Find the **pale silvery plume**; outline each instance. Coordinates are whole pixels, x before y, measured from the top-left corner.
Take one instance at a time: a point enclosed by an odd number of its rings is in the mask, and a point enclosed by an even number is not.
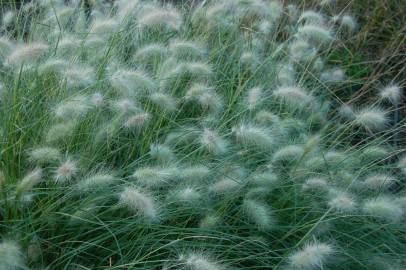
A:
[[[20,195],[29,191],[36,185],[42,181],[42,178],[43,174],[42,169],[38,168],[36,168],[27,174],[18,184],[16,188],[16,193]]]
[[[360,157],[364,160],[368,162],[382,160],[389,157],[390,155],[390,150],[383,146],[377,145],[370,145],[372,146],[368,146],[363,149],[361,154]]]
[[[206,51],[204,48],[204,46],[195,42],[185,40],[181,40],[177,39],[178,40],[173,40],[169,45],[169,51],[173,57],[179,60],[200,60],[205,57],[204,56]]]
[[[247,94],[246,101],[246,105],[249,110],[253,110],[260,105],[261,102],[263,97],[263,91],[261,87],[256,87],[249,89]]]
[[[363,209],[364,213],[373,217],[380,220],[388,222],[392,222],[394,223],[399,222],[404,214],[404,212],[402,208],[396,200],[390,197],[376,197],[378,198],[369,199],[364,202]]]
[[[263,148],[268,149],[273,146],[273,138],[271,132],[267,129],[263,127],[257,126],[248,123],[246,124],[244,123],[239,125],[232,128],[234,134],[237,142],[242,144],[246,146],[258,146]]]
[[[341,24],[341,26],[350,32],[354,32],[357,28],[357,23],[353,17],[349,15],[345,15],[343,16],[342,16],[340,24]]]
[[[183,19],[181,15],[177,10],[173,9],[163,9],[158,7],[149,11],[143,13],[145,14],[141,14],[138,20],[140,27],[158,28],[162,27],[166,30],[178,31],[182,25]]]
[[[302,249],[295,252],[289,258],[289,262],[290,266],[294,269],[302,270],[323,269],[326,263],[330,257],[334,254],[334,250],[332,246],[324,243],[320,243],[315,241],[316,242],[311,242],[306,244]]]
[[[285,87],[287,86],[283,86],[276,89],[273,93],[274,97],[283,101],[290,106],[295,107],[300,109],[305,107],[314,101],[314,97],[311,95],[307,93],[301,88],[297,86]]]
[[[275,221],[272,215],[271,210],[269,206],[261,202],[250,199],[245,199],[243,203],[243,210],[249,221],[255,224],[259,231],[265,231],[271,229],[272,227],[275,223]]]
[[[366,108],[362,109],[355,114],[354,124],[370,131],[376,131],[381,130],[387,126],[387,122],[388,120],[386,116],[386,112],[381,109],[377,107],[372,107],[370,108]]]
[[[115,33],[115,31],[117,31],[119,27],[119,23],[114,19],[110,18],[104,18],[96,20],[95,20],[90,27],[89,35],[111,35]]]
[[[274,163],[286,162],[289,163],[299,160],[303,155],[304,154],[304,150],[303,146],[299,145],[287,145],[277,150],[273,156],[272,161]]]
[[[353,197],[349,194],[343,191],[339,190],[332,189],[330,192],[331,199],[329,200],[328,204],[331,209],[335,211],[340,212],[346,213],[347,212],[351,212],[355,210],[357,205]]]
[[[30,161],[37,164],[41,165],[50,164],[58,161],[61,157],[60,151],[56,148],[50,147],[40,147],[35,149],[34,149],[30,152],[29,157]]]
[[[125,121],[123,125],[126,128],[132,130],[139,130],[148,124],[152,117],[150,113],[146,112],[142,112],[132,115],[130,115]]]
[[[272,22],[265,20],[259,24],[258,28],[261,33],[265,35],[271,35],[275,29],[275,25]]]
[[[132,97],[136,97],[144,94],[153,92],[157,87],[156,83],[147,74],[142,71],[138,70],[127,70],[123,69],[117,71],[111,76],[110,81],[113,87],[119,91],[122,95]]]
[[[159,187],[164,186],[170,184],[179,179],[179,174],[180,172],[178,168],[174,167],[143,167],[136,170],[132,176],[135,178],[140,185],[148,187]]]
[[[94,82],[96,78],[95,73],[92,67],[80,66],[76,65],[69,68],[64,71],[63,74],[64,79],[69,87],[86,87],[94,83]]]
[[[307,179],[303,185],[303,190],[311,190],[315,189],[324,190],[328,187],[328,183],[327,183],[326,179],[319,177],[314,177]]]
[[[380,173],[376,174],[370,175],[364,180],[364,185],[368,188],[374,190],[384,190],[389,188],[390,186],[398,181],[396,178],[391,175],[383,174],[384,173]]]
[[[300,16],[298,20],[298,22],[300,22],[308,24],[312,24],[323,25],[325,22],[325,18],[321,14],[314,11],[308,10],[306,11],[304,11]]]
[[[221,265],[216,262],[213,261],[206,256],[202,254],[192,253],[188,253],[190,254],[181,254],[179,257],[179,261],[183,264],[184,264],[185,268],[189,270],[224,270],[225,268]]]
[[[328,83],[334,83],[332,84],[340,83],[344,81],[346,76],[345,75],[345,71],[342,69],[338,67],[336,67],[325,71],[320,75],[320,79],[325,82]]]
[[[117,178],[114,175],[110,174],[106,174],[100,173],[88,177],[81,180],[76,184],[76,187],[78,191],[83,193],[86,192],[91,192],[100,190],[107,187],[115,182],[116,182]]]
[[[126,187],[119,195],[119,201],[121,205],[125,206],[136,214],[152,222],[156,222],[158,219],[158,209],[154,198],[150,195],[134,187]]]
[[[290,44],[289,49],[289,55],[293,62],[308,62],[312,60],[317,56],[317,52],[315,48],[308,43],[307,41],[300,39],[298,39]]]
[[[138,103],[135,101],[131,99],[127,98],[123,98],[112,102],[111,106],[113,110],[117,111],[117,112],[125,114],[130,113],[132,113],[137,112],[135,113],[143,112]]]
[[[202,108],[203,110],[207,110],[211,112],[217,112],[222,109],[223,104],[221,98],[216,93],[214,88],[201,84],[193,84],[190,89],[186,92],[185,96],[185,100],[190,101],[194,101],[198,103]]]
[[[396,105],[397,104],[401,101],[402,97],[402,91],[400,87],[396,85],[391,85],[386,87],[385,87],[379,92],[379,96],[382,100],[386,100]]]
[[[30,64],[34,61],[38,59],[46,53],[49,47],[48,45],[44,43],[36,42],[37,43],[32,43],[21,45],[16,47],[7,58],[6,61],[7,64],[16,67],[24,63]]]
[[[57,118],[62,119],[69,120],[77,118],[84,116],[88,112],[90,107],[89,106],[87,97],[79,95],[80,96],[75,96],[71,98],[68,100],[64,101],[57,105],[54,109],[54,113]]]
[[[174,160],[175,160],[175,155],[173,151],[169,146],[161,144],[151,144],[150,147],[149,155],[154,159],[161,163],[167,164],[168,163]]]
[[[3,25],[7,27],[12,25],[14,22],[16,17],[17,17],[15,13],[16,12],[14,12],[10,10],[8,10],[8,11],[4,13],[2,20]]]
[[[70,181],[79,171],[79,169],[77,165],[77,162],[69,159],[64,162],[58,166],[54,173],[54,178],[56,182],[63,182]]]
[[[103,106],[105,102],[103,94],[99,92],[94,92],[89,98],[90,104],[97,108]]]
[[[161,92],[154,92],[156,93],[152,93],[149,97],[150,100],[163,111],[168,112],[172,112],[176,111],[177,107],[177,100],[173,97],[168,94]]]
[[[15,241],[7,240],[3,240],[0,244],[0,269],[9,270],[27,269],[26,268],[23,254],[19,246]]]
[[[330,30],[323,27],[319,25],[311,24],[307,24],[298,28],[297,36],[301,38],[302,39],[306,40],[315,45],[322,45],[327,44],[333,40],[334,38]]]
[[[208,191],[215,195],[221,196],[226,195],[232,193],[238,192],[243,186],[240,182],[231,178],[224,178],[210,185]]]
[[[216,155],[220,155],[225,153],[227,152],[229,143],[224,139],[215,131],[210,130],[206,128],[207,129],[204,129],[200,138],[200,143],[202,148],[203,148],[208,152]]]

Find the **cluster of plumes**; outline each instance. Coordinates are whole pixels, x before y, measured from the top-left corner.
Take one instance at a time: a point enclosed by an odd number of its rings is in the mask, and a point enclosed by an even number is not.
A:
[[[345,86],[346,74],[342,68],[330,65],[325,59],[337,39],[356,30],[357,24],[350,15],[330,16],[310,10],[300,13],[296,6],[258,0],[225,0],[199,6],[185,14],[171,5],[129,0],[115,1],[113,6],[95,1],[90,16],[78,0],[67,5],[60,1],[43,0],[31,5],[42,22],[31,28],[34,41],[25,43],[5,37],[0,39],[1,64],[9,74],[29,81],[36,77],[58,89],[46,108],[48,120],[40,141],[21,154],[31,166],[10,191],[11,197],[25,203],[20,207],[36,207],[36,203],[44,202],[43,192],[59,198],[61,210],[51,210],[71,217],[70,224],[85,227],[89,218],[96,215],[98,222],[112,215],[148,228],[175,226],[179,229],[200,228],[201,232],[225,230],[255,242],[269,242],[268,248],[281,247],[269,258],[268,265],[284,265],[292,269],[324,269],[339,256],[347,257],[348,269],[357,269],[361,251],[341,251],[342,233],[352,221],[366,235],[361,242],[367,242],[370,233],[363,226],[374,224],[396,227],[405,218],[405,199],[392,193],[406,175],[405,157],[398,162],[398,170],[388,169],[389,150],[377,140],[389,123],[390,112],[402,99],[401,88],[393,83],[380,88],[376,102],[370,105],[348,104],[336,96],[335,91]],[[199,251],[203,246],[189,247],[189,251],[161,269],[227,269],[227,264],[219,263]],[[16,270],[23,261],[19,249],[14,246],[2,254],[8,241],[0,245],[0,264]],[[252,265],[249,258],[239,258],[233,267]],[[84,202],[70,213],[64,204]],[[347,143],[360,137],[365,139],[355,147]],[[282,244],[273,237],[274,232],[287,242]],[[4,16],[3,24],[12,24],[10,16]],[[173,254],[170,244],[161,248]],[[151,259],[154,266],[162,262]],[[300,247],[294,244],[302,238]]]

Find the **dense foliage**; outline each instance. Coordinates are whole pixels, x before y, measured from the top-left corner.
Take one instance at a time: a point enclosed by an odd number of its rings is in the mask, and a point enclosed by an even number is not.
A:
[[[329,61],[337,45],[357,31],[358,25],[350,14],[328,16],[321,11],[330,1],[321,1],[320,10],[300,10],[294,5],[285,6],[275,1],[249,0],[206,1],[195,7],[182,9],[150,1],[120,0],[113,4],[94,1],[92,8],[84,7],[81,1],[43,0],[26,4],[17,12],[11,10],[4,14],[0,41],[1,83],[0,125],[1,131],[0,224],[0,269],[187,269],[198,270],[245,269],[403,269],[406,257],[406,199],[403,188],[406,171],[406,161],[396,135],[406,124],[397,118],[403,91],[394,81],[371,85],[370,99],[359,99],[345,68]]]

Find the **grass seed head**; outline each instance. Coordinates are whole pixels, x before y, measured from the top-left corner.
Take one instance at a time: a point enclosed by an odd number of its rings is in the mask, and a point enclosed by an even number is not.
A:
[[[383,221],[396,223],[400,221],[404,214],[402,207],[393,199],[389,197],[376,197],[378,198],[369,199],[364,202],[363,207],[363,212],[366,214]]]
[[[156,222],[158,219],[158,209],[154,198],[150,195],[134,187],[125,187],[123,191],[119,195],[119,200],[120,204],[125,206],[136,214],[146,219],[151,222]]]
[[[380,91],[379,96],[382,100],[386,100],[396,105],[397,104],[401,101],[402,95],[402,91],[400,87],[396,85],[390,85],[386,87],[385,87]]]
[[[290,265],[293,269],[304,270],[323,269],[326,263],[334,253],[333,247],[328,244],[322,243],[316,242],[311,242],[306,244],[303,248],[290,255],[289,260]]]
[[[19,246],[15,241],[7,240],[3,240],[0,244],[0,269],[9,270],[11,270],[26,269],[25,260],[22,252],[20,247]]]

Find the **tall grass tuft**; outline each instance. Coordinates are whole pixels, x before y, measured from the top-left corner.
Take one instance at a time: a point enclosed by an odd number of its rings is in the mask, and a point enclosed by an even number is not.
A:
[[[406,211],[404,188],[406,165],[402,135],[406,121],[400,117],[403,107],[403,84],[400,77],[365,80],[359,64],[349,62],[345,55],[357,55],[348,44],[363,26],[355,20],[361,15],[347,8],[340,10],[337,1],[322,1],[312,9],[302,8],[303,1],[288,4],[273,0],[240,0],[194,1],[194,5],[170,4],[165,1],[82,1],[42,0],[3,9],[0,36],[0,269],[181,269],[204,270],[247,269],[330,269],[334,270],[401,269],[405,259]],[[385,74],[393,69],[387,66]]]

